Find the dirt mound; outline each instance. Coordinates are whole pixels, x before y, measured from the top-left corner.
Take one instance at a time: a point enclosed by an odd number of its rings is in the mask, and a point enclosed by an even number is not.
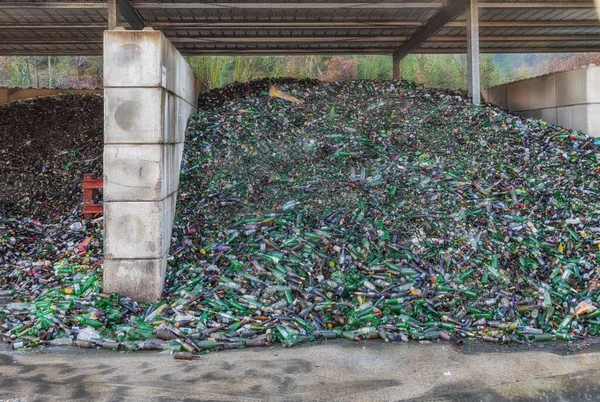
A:
[[[0,107],[0,190],[0,215],[23,215],[43,219],[50,219],[59,215],[71,213],[81,204],[81,181],[84,173],[102,174],[103,116],[103,97],[98,95],[71,95],[46,97],[9,103]]]

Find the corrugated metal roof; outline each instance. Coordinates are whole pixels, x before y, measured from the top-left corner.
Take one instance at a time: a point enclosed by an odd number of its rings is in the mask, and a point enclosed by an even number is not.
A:
[[[362,1],[336,1],[226,0],[214,1],[170,0],[138,0],[130,3],[145,25],[161,31],[185,54],[237,54],[356,53],[391,54],[416,34],[452,1],[447,0],[431,1],[414,0]],[[491,0],[480,3],[480,39],[482,52],[529,52],[600,51],[600,25],[593,1],[514,1]],[[95,0],[0,0],[0,55],[74,54],[79,55],[102,54],[102,33],[108,25],[108,2]],[[464,52],[466,48],[465,16],[463,12],[411,51],[446,53]],[[122,20],[120,25],[128,27],[127,21]]]

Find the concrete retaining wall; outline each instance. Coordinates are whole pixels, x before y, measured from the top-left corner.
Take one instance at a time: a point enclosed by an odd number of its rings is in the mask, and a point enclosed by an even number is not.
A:
[[[40,89],[28,88],[0,88],[0,104],[4,104],[13,101],[34,98],[45,96],[64,95],[71,93],[72,94],[89,94],[93,93],[102,94],[104,89],[50,89],[44,88]]]
[[[196,109],[198,95],[201,87],[194,73],[182,56],[161,32],[146,29],[142,31],[117,30],[104,32],[104,90],[105,102],[104,191],[105,241],[104,286],[106,292],[118,292],[139,301],[152,301],[160,298],[163,286],[176,202],[185,131],[188,118]]]
[[[515,82],[490,88],[483,91],[484,98],[489,102],[505,108],[517,114],[527,117],[545,120],[550,123],[581,131],[593,136],[600,136],[600,67],[591,65],[585,68],[556,73]]]

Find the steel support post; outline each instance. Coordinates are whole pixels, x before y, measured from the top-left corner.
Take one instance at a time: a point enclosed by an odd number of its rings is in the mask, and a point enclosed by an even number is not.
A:
[[[400,80],[401,78],[401,74],[400,63],[401,59],[398,57],[394,55],[393,58],[392,75],[394,80]]]
[[[480,72],[480,57],[479,34],[479,15],[478,0],[470,0],[467,9],[467,53],[468,75],[468,93],[472,101],[472,105],[479,105],[481,101]]]

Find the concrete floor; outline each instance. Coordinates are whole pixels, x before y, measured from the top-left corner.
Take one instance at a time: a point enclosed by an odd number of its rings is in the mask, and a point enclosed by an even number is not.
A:
[[[126,353],[68,348],[58,348],[25,354],[14,352],[5,347],[0,348],[0,401],[47,401],[80,399],[92,401],[138,400],[149,401],[496,401],[579,401],[600,400],[600,349],[597,345],[577,351],[579,347],[556,344],[536,346],[537,350],[525,350],[512,347],[489,345],[472,345],[461,349],[452,343],[416,344],[383,344],[378,341],[355,343],[336,341],[312,346],[302,346],[286,349],[279,347],[216,352],[195,361],[179,361],[164,353],[148,352]]]

